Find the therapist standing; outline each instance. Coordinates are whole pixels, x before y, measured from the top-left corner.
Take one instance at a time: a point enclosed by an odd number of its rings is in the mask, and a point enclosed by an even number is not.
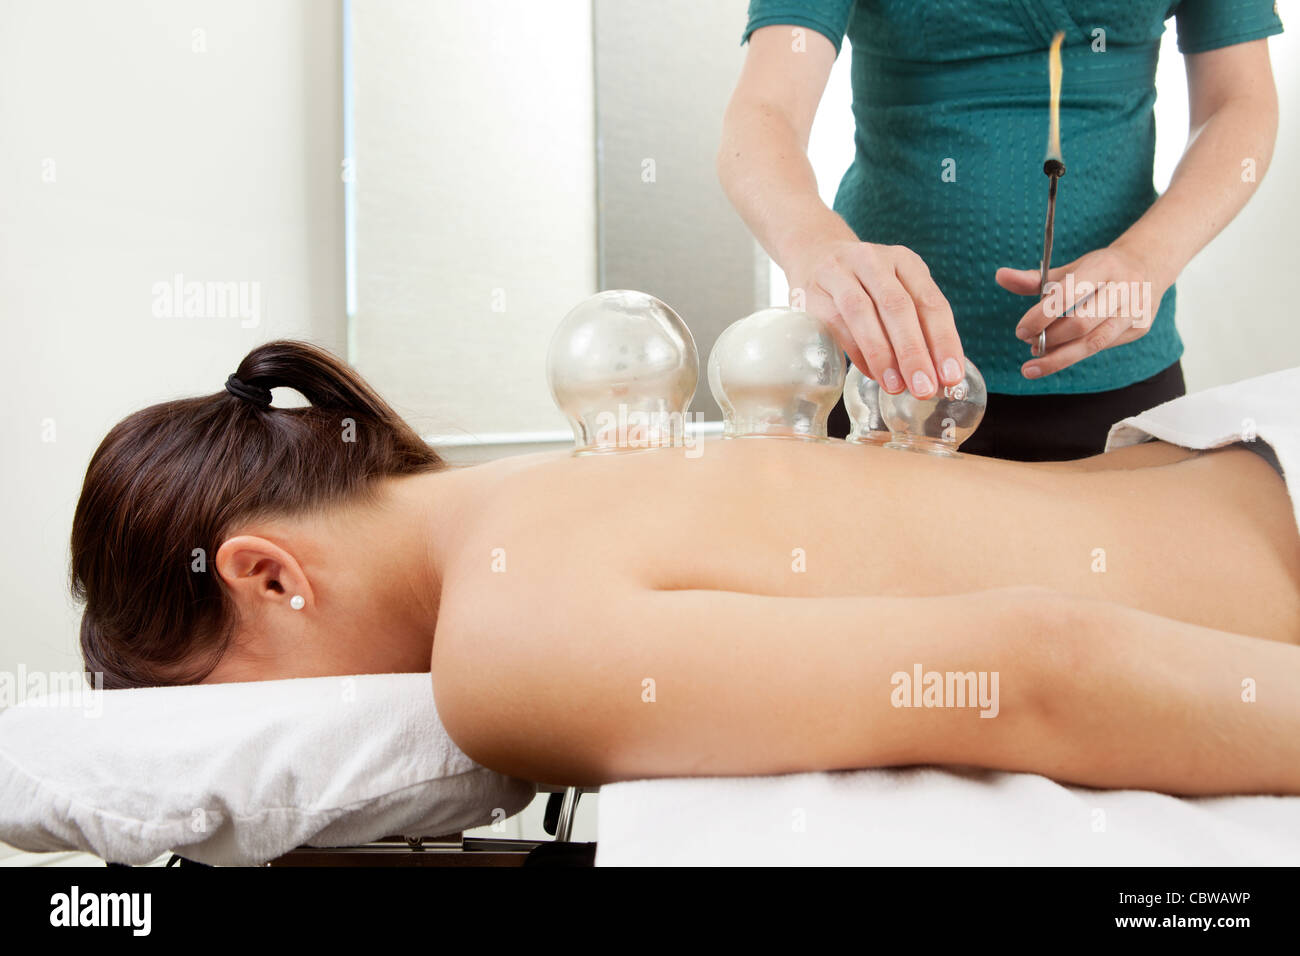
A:
[[[724,189],[749,227],[782,270],[807,311],[825,321],[852,362],[892,393],[908,389],[922,399],[960,380],[963,354],[980,368],[990,392],[985,420],[961,450],[1022,460],[1061,460],[1102,452],[1111,423],[1183,394],[1182,344],[1174,323],[1176,276],[1245,205],[1268,166],[1276,136],[1278,103],[1265,39],[1283,29],[1272,0],[950,0],[750,0],[744,68],[726,113],[717,166]],[[806,151],[813,118],[845,34],[851,41],[856,155],[829,210],[821,200]],[[1162,31],[1172,8],[1189,81],[1189,140],[1168,190],[1158,197],[1153,183],[1155,71]],[[1060,126],[1066,173],[1059,187],[1051,280],[1062,284],[1055,295],[1039,301],[1047,179],[1042,169],[1048,134],[1048,47],[1056,31],[1065,31]],[[1046,329],[1046,352],[1034,357],[1030,347]],[[848,431],[842,416],[831,434]]]

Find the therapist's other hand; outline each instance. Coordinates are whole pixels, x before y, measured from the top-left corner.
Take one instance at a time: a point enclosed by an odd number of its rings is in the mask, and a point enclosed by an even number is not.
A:
[[[1168,283],[1154,281],[1147,265],[1133,251],[1112,245],[1049,271],[1049,295],[1030,308],[1019,320],[1014,334],[1034,348],[1040,331],[1046,329],[1046,351],[1021,365],[1022,376],[1032,379],[1055,373],[1107,349],[1134,341],[1147,333]],[[1016,294],[1040,296],[1040,271],[1000,268],[994,277],[999,285]]]
[[[918,398],[932,397],[941,385],[956,385],[964,376],[964,358],[951,307],[931,277],[929,268],[919,255],[906,247],[880,245],[852,240],[834,240],[810,250],[803,263],[791,271],[793,304],[824,322],[854,364],[893,395],[908,389]],[[803,303],[797,298],[802,289]]]

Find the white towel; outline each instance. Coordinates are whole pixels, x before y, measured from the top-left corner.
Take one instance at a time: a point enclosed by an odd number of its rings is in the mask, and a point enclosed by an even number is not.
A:
[[[597,865],[743,865],[766,866],[805,865],[1295,865],[1300,862],[1300,797],[1248,796],[1182,799],[1144,791],[1103,791],[1064,786],[1040,776],[969,769],[907,768],[756,777],[667,779],[605,785],[600,794]]]
[[[113,862],[145,863],[170,850],[199,862],[225,865],[262,863],[300,845],[353,845],[388,835],[436,836],[502,820],[529,804],[537,788],[474,764],[449,738],[437,717],[429,674],[390,674],[108,691],[88,695],[72,690],[27,700],[0,713],[0,840],[29,851],[83,850]]]
[[[1112,425],[1105,450],[1139,443],[1153,437],[1190,449],[1216,448],[1239,442],[1264,441],[1271,447],[1281,466],[1291,499],[1298,531],[1300,527],[1300,495],[1292,485],[1300,476],[1300,366],[1206,390],[1175,399]]]

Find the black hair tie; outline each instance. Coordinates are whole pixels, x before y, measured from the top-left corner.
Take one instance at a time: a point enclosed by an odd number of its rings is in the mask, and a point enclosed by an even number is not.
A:
[[[272,402],[272,394],[270,389],[247,383],[238,378],[235,374],[231,374],[225,382],[225,389],[231,394],[262,408],[269,408]]]

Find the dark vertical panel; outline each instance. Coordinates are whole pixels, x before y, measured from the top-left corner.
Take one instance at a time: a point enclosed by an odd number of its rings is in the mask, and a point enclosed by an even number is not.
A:
[[[704,365],[715,338],[728,324],[768,304],[768,261],[727,200],[716,178],[715,159],[723,113],[744,57],[739,41],[746,17],[746,0],[664,0],[654,3],[629,3],[624,0],[594,0],[599,262],[601,289],[633,288],[657,296],[678,311],[690,327],[700,351],[701,377],[692,408],[715,420],[720,414],[708,391]]]

